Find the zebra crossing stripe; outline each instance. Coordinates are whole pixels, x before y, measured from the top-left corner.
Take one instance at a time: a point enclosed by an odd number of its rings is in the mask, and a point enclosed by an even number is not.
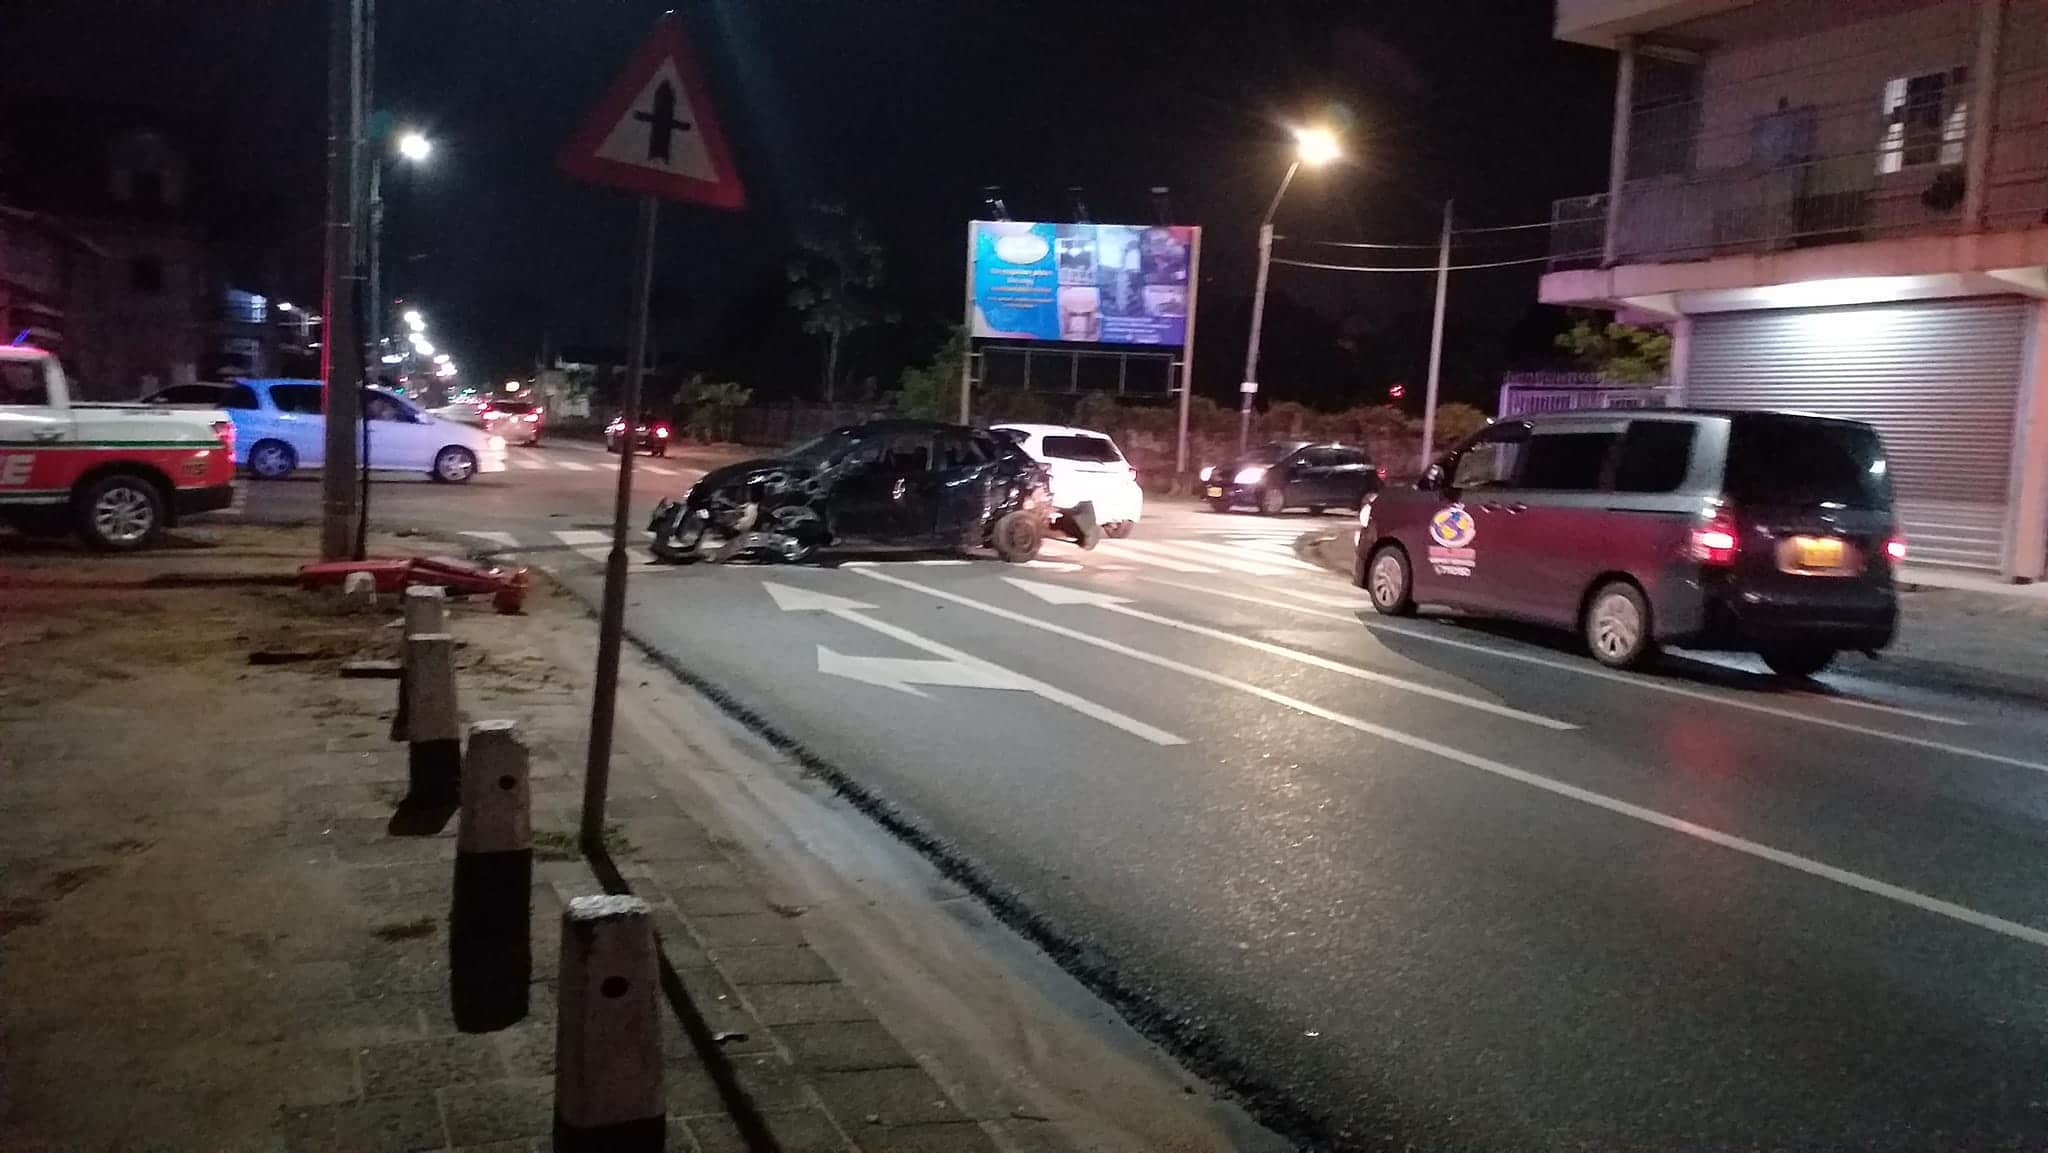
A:
[[[1277,563],[1238,552],[1222,546],[1205,546],[1198,542],[1174,540],[1175,541],[1117,542],[1122,545],[1142,544],[1146,549],[1154,550],[1155,564],[1160,556],[1180,561],[1212,566],[1212,570],[1223,569],[1258,576],[1272,576],[1287,575],[1289,570]]]
[[[499,531],[464,531],[461,535],[495,546],[500,549],[509,549],[517,547],[516,537],[511,533]]]
[[[1103,542],[1097,549],[1107,555],[1151,565],[1177,572],[1199,574],[1216,574],[1219,570],[1206,564],[1197,564],[1164,552],[1158,542],[1127,540]]]
[[[1291,568],[1296,570],[1321,571],[1317,567],[1301,561],[1292,555],[1291,550],[1285,555],[1257,546],[1232,546],[1199,541],[1177,542],[1184,549],[1217,554],[1240,556],[1258,549],[1252,556],[1254,563],[1266,566],[1278,566],[1283,569]]]
[[[554,461],[555,467],[568,471],[579,472],[592,471],[592,466],[579,462],[567,460]]]

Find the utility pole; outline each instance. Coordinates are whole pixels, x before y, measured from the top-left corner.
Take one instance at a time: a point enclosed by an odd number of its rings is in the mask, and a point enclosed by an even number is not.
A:
[[[1453,202],[1446,200],[1440,242],[1430,355],[1427,377],[1420,463],[1421,469],[1426,470],[1433,457],[1433,442],[1442,358],[1453,218]]]
[[[1240,387],[1241,399],[1238,444],[1238,452],[1241,456],[1247,449],[1249,426],[1258,385],[1257,376],[1263,316],[1274,235],[1273,221],[1279,206],[1301,166],[1302,160],[1298,158],[1291,162],[1278,189],[1269,204],[1262,219],[1258,242],[1258,261],[1244,374]]]
[[[326,560],[348,559],[352,553],[358,508],[356,423],[360,417],[361,353],[355,307],[358,278],[355,228],[358,210],[361,122],[362,0],[330,0],[328,123],[328,177],[325,236],[324,330],[322,336],[322,375],[326,402],[324,466],[322,476],[321,557]]]

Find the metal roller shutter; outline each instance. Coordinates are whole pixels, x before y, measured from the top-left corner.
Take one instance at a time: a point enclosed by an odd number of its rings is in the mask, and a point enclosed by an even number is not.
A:
[[[1766,311],[1705,315],[1694,319],[1685,403],[1702,407],[1785,409],[1868,421],[1878,428],[1886,443],[1901,524],[1916,562],[1992,570],[2001,568],[2007,528],[2012,434],[2031,307],[2025,299],[1998,298],[1829,309]]]

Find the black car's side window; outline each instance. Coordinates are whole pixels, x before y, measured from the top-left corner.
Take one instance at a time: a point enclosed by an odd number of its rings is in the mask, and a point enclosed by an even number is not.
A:
[[[973,467],[993,458],[975,438],[966,435],[946,433],[939,437],[938,445],[940,457],[939,467],[948,472]]]
[[[1529,438],[1529,427],[1525,423],[1493,427],[1459,453],[1452,479],[1452,487],[1461,490],[1513,487],[1517,481],[1523,453]]]
[[[928,433],[901,433],[890,437],[882,463],[883,467],[892,474],[907,475],[922,473],[930,469],[932,456],[932,439]]]

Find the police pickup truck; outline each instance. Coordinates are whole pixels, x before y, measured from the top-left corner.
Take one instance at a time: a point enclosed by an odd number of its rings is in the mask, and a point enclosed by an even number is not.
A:
[[[32,535],[54,535],[73,530],[90,546],[110,552],[145,548],[179,517],[228,507],[233,498],[233,426],[224,412],[129,405],[74,402],[63,369],[53,354],[30,346],[0,346],[0,522]]]

